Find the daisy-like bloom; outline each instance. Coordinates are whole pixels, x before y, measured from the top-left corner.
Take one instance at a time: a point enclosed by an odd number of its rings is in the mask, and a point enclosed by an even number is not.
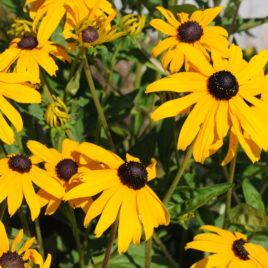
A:
[[[169,215],[165,207],[153,191],[147,186],[147,182],[156,177],[156,161],[152,159],[152,163],[146,167],[141,163],[139,159],[127,154],[126,161],[124,161],[119,157],[113,153],[98,146],[90,143],[82,143],[79,148],[79,151],[89,158],[97,161],[101,161],[108,168],[101,170],[94,170],[85,173],[83,177],[83,183],[79,185],[67,193],[64,199],[69,200],[77,198],[92,196],[102,193],[92,204],[86,214],[84,221],[85,228],[93,218],[101,215],[95,230],[95,236],[100,237],[107,228],[119,217],[118,238],[118,249],[119,253],[125,252],[128,248],[130,243],[139,244],[142,233],[142,225],[145,233],[145,239],[147,240],[152,236],[154,228],[162,224],[165,225],[169,224]]]
[[[77,12],[83,17],[87,15],[89,9],[93,9],[97,2],[99,7],[99,12],[104,12],[108,14],[112,13],[114,11],[111,4],[106,0],[71,0],[73,1],[65,0],[26,0],[25,6],[31,5],[30,7],[30,11],[34,20],[34,29],[38,22],[42,19],[39,29],[43,32],[42,36],[40,41],[48,40],[66,13],[67,14]],[[70,26],[67,18],[64,28],[64,32],[69,30]]]
[[[11,245],[10,245],[8,237],[6,232],[5,227],[0,220],[0,236],[1,240],[0,251],[0,268],[7,268],[11,267],[18,268],[28,268],[32,267],[29,263],[38,265],[38,267],[45,268],[49,268],[51,261],[51,256],[49,253],[44,263],[42,256],[36,249],[31,248],[35,241],[34,237],[29,239],[22,244],[21,244],[23,237],[24,233],[23,230],[20,230],[17,235],[14,239]]]
[[[71,12],[67,14],[67,19],[69,26],[68,31],[63,32],[66,39],[72,39],[76,40],[80,43],[82,43],[84,47],[90,48],[96,45],[101,44],[112,41],[124,35],[126,32],[118,32],[116,25],[111,26],[112,21],[116,15],[116,11],[113,11],[111,14],[107,15],[103,12],[99,15],[99,4],[96,4],[93,9],[88,9],[88,13],[85,15],[80,13],[78,9],[75,9],[71,14]],[[72,43],[68,42],[69,47],[72,49],[76,49],[76,43]]]
[[[193,268],[239,268],[264,268],[268,267],[268,253],[262,246],[248,242],[247,238],[244,234],[237,232],[231,232],[214,226],[206,225],[199,229],[207,230],[214,233],[205,233],[199,234],[194,237],[194,241],[187,243],[185,249],[194,249],[215,254],[213,254],[197,262],[190,267]]]
[[[188,56],[195,72],[181,72],[159,80],[148,86],[146,93],[161,91],[173,91],[185,95],[179,98],[169,101],[163,104],[152,113],[152,119],[156,121],[161,119],[178,115],[187,108],[192,108],[180,131],[178,143],[178,149],[184,150],[194,141],[193,155],[196,161],[202,163],[208,157],[219,149],[223,143],[223,139],[227,134],[230,127],[232,132],[237,138],[242,147],[248,156],[253,162],[257,161],[259,156],[254,149],[253,143],[263,150],[268,150],[268,130],[264,119],[251,109],[251,105],[258,107],[262,113],[267,113],[268,106],[266,102],[257,98],[256,96],[268,91],[267,76],[264,76],[263,69],[267,62],[268,58],[268,51],[264,50],[254,57],[247,63],[243,58],[241,48],[237,46],[232,45],[229,51],[229,56],[226,60],[216,54],[212,57],[213,65],[206,60],[205,56],[195,49],[186,45],[181,47]]]
[[[43,38],[44,29],[38,29],[37,37],[32,33],[25,34],[23,37],[13,39],[8,49],[5,50],[0,56],[0,70],[6,70],[10,68],[13,63],[16,63],[15,72],[30,72],[39,77],[39,70],[40,66],[45,70],[52,76],[55,75],[58,68],[52,56],[53,56],[63,61],[71,61],[64,47],[57,43],[48,40],[50,36],[46,39]]]
[[[0,192],[0,202],[7,198],[8,211],[11,217],[21,205],[24,197],[30,209],[31,213],[31,217],[33,221],[37,218],[40,212],[41,205],[33,187],[33,183],[40,188],[52,195],[56,198],[62,198],[65,193],[63,188],[59,182],[54,179],[44,170],[38,167],[37,163],[40,163],[40,159],[34,156],[28,157],[24,155],[14,154],[15,155],[10,155],[6,158],[0,160],[0,189],[6,189]]]
[[[83,177],[83,174],[91,169],[100,169],[103,167],[96,162],[81,157],[81,153],[77,151],[79,144],[78,142],[69,139],[65,139],[62,144],[62,153],[52,148],[48,148],[44,145],[39,142],[32,140],[28,141],[27,146],[35,156],[45,162],[45,167],[50,176],[54,178],[62,185],[66,192],[70,191],[71,189],[80,184],[80,177]],[[52,195],[44,189],[41,189],[38,193],[42,206],[47,205],[46,210],[46,214],[49,215],[53,214],[58,208],[61,203],[62,198],[58,198]],[[87,211],[92,202],[92,197],[84,197],[75,199],[69,202],[71,206],[75,208],[80,207]]]
[[[186,13],[177,13],[178,21],[172,12],[162,7],[156,7],[168,21],[166,22],[160,19],[153,19],[150,23],[154,28],[168,36],[167,38],[159,42],[158,45],[153,48],[152,53],[155,57],[166,51],[162,59],[162,64],[164,69],[169,68],[172,73],[176,72],[180,70],[184,62],[186,63],[186,70],[187,68],[187,53],[180,48],[182,44],[196,48],[205,55],[208,56],[207,51],[216,50],[222,54],[227,56],[228,46],[228,41],[227,39],[228,33],[224,28],[217,26],[208,26],[220,12],[223,8],[221,7],[210,8],[203,11],[199,10],[192,13],[191,17]]]
[[[14,125],[15,129],[19,132],[23,129],[23,122],[20,113],[8,102],[6,98],[8,98],[21,103],[41,103],[41,96],[39,92],[30,84],[27,82],[35,83],[39,83],[39,78],[35,76],[28,73],[6,73],[0,72],[0,138],[4,143],[8,144],[12,144],[15,142],[13,129],[9,125],[6,119],[7,118],[12,125]]]

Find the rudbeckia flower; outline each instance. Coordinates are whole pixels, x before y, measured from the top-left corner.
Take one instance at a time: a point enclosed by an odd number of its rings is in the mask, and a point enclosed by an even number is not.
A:
[[[6,98],[8,98],[21,103],[41,103],[41,96],[39,92],[35,90],[34,86],[26,82],[39,83],[39,78],[28,73],[6,73],[0,72],[0,139],[5,143],[10,144],[14,144],[14,133],[12,129],[7,122],[6,117],[10,122],[16,128],[17,132],[21,131],[23,127],[23,122],[21,117],[18,111],[8,102]]]
[[[52,56],[64,61],[71,61],[64,47],[57,43],[48,40],[50,36],[46,39],[43,38],[43,29],[38,30],[37,37],[32,33],[26,34],[22,37],[13,39],[8,49],[5,50],[0,56],[0,70],[6,70],[10,68],[13,63],[16,63],[15,72],[30,72],[39,77],[39,70],[40,66],[52,76],[55,75],[58,68]]]
[[[93,8],[97,3],[99,7],[99,12],[105,12],[108,14],[112,13],[113,11],[112,5],[106,0],[71,0],[73,1],[65,0],[26,0],[25,7],[31,4],[30,9],[32,16],[34,19],[34,29],[38,22],[42,19],[40,25],[39,30],[43,32],[40,42],[44,42],[44,40],[48,40],[64,16],[66,14],[74,12],[79,12],[83,17],[87,15],[88,10]],[[68,30],[70,26],[67,18],[64,28],[64,32]]]
[[[82,177],[84,172],[86,172],[91,169],[102,168],[101,165],[94,161],[89,160],[81,157],[81,153],[77,151],[79,144],[78,142],[69,139],[65,139],[62,144],[62,153],[52,148],[48,148],[44,145],[39,142],[32,140],[28,141],[27,146],[35,156],[45,162],[45,167],[49,175],[54,178],[62,185],[66,192],[70,191],[71,189],[80,184],[80,177]],[[43,206],[47,205],[46,214],[50,215],[54,213],[58,208],[61,204],[62,198],[58,198],[52,195],[42,188],[38,193],[42,207]],[[80,207],[87,211],[92,202],[92,197],[85,197],[83,198],[78,198],[70,201],[70,205],[75,208]]]
[[[40,159],[34,156],[28,157],[24,155],[14,154],[15,155],[10,155],[6,158],[0,160],[0,188],[5,190],[0,192],[0,202],[7,198],[8,211],[11,217],[21,205],[24,197],[30,209],[31,213],[31,217],[33,221],[37,218],[40,212],[41,206],[34,189],[33,183],[40,188],[57,198],[62,198],[65,193],[63,188],[59,182],[54,179],[44,170],[39,168],[37,164],[40,163]]]
[[[247,238],[244,234],[237,232],[231,232],[214,226],[206,225],[201,227],[201,229],[206,230],[213,232],[214,233],[205,233],[199,234],[194,237],[194,241],[187,243],[185,249],[194,249],[211,253],[215,253],[197,262],[190,267],[192,268],[216,268],[231,268],[235,267],[236,268],[240,267],[247,268],[264,268],[268,267],[268,253],[262,246],[248,242]]]
[[[0,220],[0,237],[1,241],[0,248],[0,267],[4,268],[7,267],[12,267],[29,268],[31,267],[29,263],[36,264],[42,268],[49,268],[51,261],[51,256],[49,253],[44,263],[42,256],[36,249],[31,248],[35,241],[34,237],[27,240],[22,245],[18,247],[19,244],[21,244],[24,233],[23,230],[20,230],[10,246],[8,237],[6,232],[5,227]]]
[[[89,10],[87,14],[80,14],[79,10],[75,10],[67,14],[67,20],[69,25],[68,32],[67,29],[64,33],[64,37],[68,40],[69,39],[73,39],[83,44],[83,46],[89,48],[99,44],[101,44],[112,41],[120,37],[126,33],[122,32],[117,32],[117,25],[110,26],[112,21],[116,15],[116,11],[113,11],[111,14],[107,15],[104,13],[98,14],[98,9],[99,5],[97,3],[94,8]],[[75,43],[68,42],[69,47],[74,50],[77,44]]]
[[[207,51],[215,50],[224,55],[227,55],[228,47],[228,41],[227,39],[228,33],[224,28],[217,26],[208,26],[220,12],[223,8],[221,7],[210,8],[203,11],[199,10],[192,13],[191,17],[186,13],[178,13],[178,21],[172,12],[162,7],[156,7],[168,21],[166,22],[160,19],[153,19],[150,23],[154,28],[168,36],[167,38],[159,42],[158,45],[153,48],[152,53],[155,57],[166,51],[162,59],[162,64],[164,69],[170,68],[171,73],[178,72],[185,61],[187,64],[187,53],[181,49],[181,45],[187,45],[195,48],[208,57]]]
[[[193,155],[196,161],[202,163],[208,157],[219,149],[223,143],[223,139],[227,134],[230,127],[232,132],[237,138],[242,147],[252,162],[257,161],[259,156],[254,149],[254,142],[260,149],[268,150],[268,130],[265,122],[262,116],[258,116],[252,109],[251,105],[258,107],[262,112],[267,114],[268,106],[266,102],[257,98],[256,96],[268,91],[267,76],[264,76],[263,69],[267,62],[268,58],[268,51],[264,50],[254,57],[247,63],[243,58],[241,48],[232,44],[230,49],[228,58],[224,59],[216,54],[212,58],[213,64],[209,63],[203,54],[192,47],[186,46],[181,46],[183,50],[188,57],[192,66],[195,71],[189,72],[181,72],[159,80],[148,86],[146,93],[161,91],[172,91],[184,94],[180,98],[169,101],[163,104],[152,113],[151,118],[156,121],[161,119],[178,115],[188,108],[192,108],[180,131],[178,143],[178,149],[184,150],[194,141]]]
[[[142,225],[145,233],[145,239],[147,240],[152,236],[154,228],[162,224],[165,225],[169,224],[169,215],[165,207],[153,191],[147,186],[147,182],[156,177],[156,161],[152,159],[152,163],[146,167],[141,163],[139,159],[127,154],[126,161],[124,161],[119,157],[113,153],[98,146],[90,143],[82,143],[79,148],[79,151],[89,158],[101,162],[108,167],[105,169],[86,172],[83,177],[83,183],[79,185],[67,193],[64,199],[68,200],[78,198],[92,196],[101,193],[99,197],[93,202],[86,214],[84,221],[85,228],[90,221],[99,215],[101,215],[96,227],[95,232],[96,237],[100,237],[107,228],[119,217],[118,236],[118,249],[119,253],[125,252],[128,248],[130,243],[139,244],[142,233]]]

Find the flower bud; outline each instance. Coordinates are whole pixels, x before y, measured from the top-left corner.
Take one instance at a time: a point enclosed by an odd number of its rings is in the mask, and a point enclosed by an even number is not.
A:
[[[125,33],[131,36],[134,36],[140,33],[142,30],[144,26],[146,21],[146,17],[145,16],[141,16],[130,14],[123,16],[123,17],[120,22],[120,25],[122,29]]]

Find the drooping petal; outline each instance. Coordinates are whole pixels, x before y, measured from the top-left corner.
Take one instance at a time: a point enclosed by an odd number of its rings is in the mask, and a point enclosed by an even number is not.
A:
[[[5,143],[10,145],[14,143],[15,139],[14,138],[14,133],[11,127],[9,126],[4,118],[0,112],[0,139]]]
[[[153,48],[152,53],[153,56],[156,57],[161,54],[161,53],[169,48],[171,48],[177,45],[178,44],[178,40],[174,37],[169,37],[161,41]]]
[[[7,252],[9,249],[9,242],[6,232],[4,224],[3,225],[2,221],[0,221],[0,233],[1,239],[0,250],[4,252]]]

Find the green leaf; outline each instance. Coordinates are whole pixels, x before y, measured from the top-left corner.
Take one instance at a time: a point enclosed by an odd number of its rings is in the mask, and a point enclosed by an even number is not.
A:
[[[228,220],[229,220],[232,225],[234,225],[238,226],[243,229],[250,232],[254,232],[267,231],[268,229],[268,215],[247,204],[240,204],[232,209],[231,209]]]
[[[197,10],[198,10],[198,7],[194,5],[190,4],[184,4],[180,5],[171,5],[170,10],[171,12],[175,13],[179,13],[183,12],[191,14],[192,13]]]
[[[264,17],[266,18],[239,18],[237,24],[237,28],[236,26],[235,32],[237,32],[246,31],[250,29],[258,26],[268,22],[268,17]]]
[[[247,204],[257,209],[262,212],[265,212],[265,207],[260,194],[250,182],[248,179],[244,179],[242,185],[242,187],[245,199]]]
[[[234,185],[230,183],[224,183],[211,186],[198,188],[183,186],[177,187],[177,188],[172,198],[174,202],[169,202],[169,209],[172,217],[176,216],[176,218],[180,217],[184,218],[187,214],[191,215],[195,210],[204,205],[210,200],[222,194],[232,187]]]

